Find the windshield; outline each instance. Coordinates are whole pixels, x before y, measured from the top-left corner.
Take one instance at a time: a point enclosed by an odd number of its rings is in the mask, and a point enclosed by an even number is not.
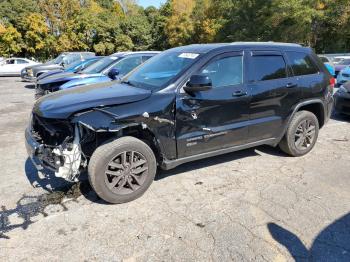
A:
[[[115,62],[121,58],[119,57],[106,57],[102,59],[82,70],[81,73],[88,74],[100,73],[105,69]]]
[[[147,61],[144,65],[140,67],[124,80],[124,82],[128,82],[132,85],[147,89],[154,90],[159,89],[165,86],[172,81],[185,70],[193,64],[198,58],[200,54],[194,53],[187,53],[175,51],[166,51],[154,57]]]
[[[66,70],[68,70],[68,71],[76,69],[76,67],[78,67],[83,63],[85,62],[83,61],[77,60],[79,61],[74,62],[67,67],[66,66]]]
[[[54,64],[58,64],[62,63],[63,59],[65,56],[66,55],[62,54],[60,55],[53,60],[53,62]]]
[[[349,65],[350,63],[350,59],[344,59],[337,64],[341,65]]]

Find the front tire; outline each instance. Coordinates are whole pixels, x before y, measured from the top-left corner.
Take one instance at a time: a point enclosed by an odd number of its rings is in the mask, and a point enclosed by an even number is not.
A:
[[[152,150],[147,144],[140,140],[133,137],[123,137],[102,145],[95,150],[89,162],[88,171],[89,180],[92,187],[100,198],[110,203],[125,203],[139,198],[149,187],[153,181],[156,173],[157,168],[156,159]]]
[[[288,127],[285,135],[281,141],[279,145],[280,149],[289,155],[296,157],[305,155],[310,152],[313,148],[317,140],[319,131],[319,123],[317,117],[312,113],[308,111],[298,111],[293,117]]]

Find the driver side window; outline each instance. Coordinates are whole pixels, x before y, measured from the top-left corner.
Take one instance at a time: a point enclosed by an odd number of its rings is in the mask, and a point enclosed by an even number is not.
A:
[[[213,88],[216,88],[228,86],[238,85],[243,83],[243,56],[232,56],[220,58],[210,62],[205,67],[201,69],[199,74],[207,76],[211,79]]]

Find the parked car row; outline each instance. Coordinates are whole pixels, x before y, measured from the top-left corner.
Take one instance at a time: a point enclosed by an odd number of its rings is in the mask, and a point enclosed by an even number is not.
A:
[[[123,52],[114,54],[95,61],[87,67],[76,72],[65,71],[52,75],[42,75],[37,78],[36,85],[36,97],[38,98],[46,94],[62,90],[95,83],[100,83],[119,79],[146,61],[153,56],[160,52],[149,52]]]
[[[95,56],[95,54],[91,52],[65,52],[60,55],[56,58],[43,64],[28,66],[21,71],[21,76],[23,80],[30,81],[36,81],[37,77],[38,77],[42,74],[46,73],[53,70],[63,70],[64,68],[77,61],[83,61],[94,56]]]
[[[152,183],[158,168],[170,169],[187,162],[264,144],[279,147],[290,156],[301,156],[310,152],[316,143],[319,131],[329,119],[333,104],[333,91],[335,80],[313,51],[298,44],[269,43],[245,43],[193,45],[175,48],[160,53],[156,52],[119,53],[98,60],[83,70],[76,72],[61,72],[38,79],[37,86],[41,97],[34,105],[29,126],[25,133],[27,151],[38,169],[50,169],[58,176],[70,181],[77,181],[82,172],[87,171],[92,187],[101,198],[112,203],[123,203],[140,197]]]

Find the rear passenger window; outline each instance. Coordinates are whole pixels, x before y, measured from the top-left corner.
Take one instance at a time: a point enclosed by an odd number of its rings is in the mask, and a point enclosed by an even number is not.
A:
[[[262,56],[252,56],[252,62],[251,64],[252,74],[250,77],[250,81],[261,81],[285,78],[287,77],[287,73],[286,64],[284,60],[283,56],[275,55],[264,55]]]
[[[289,51],[287,52],[286,52],[291,64],[292,70],[293,68],[294,75],[298,76],[305,75],[315,74],[319,72],[318,68],[308,54],[307,54],[300,52],[293,52]]]

